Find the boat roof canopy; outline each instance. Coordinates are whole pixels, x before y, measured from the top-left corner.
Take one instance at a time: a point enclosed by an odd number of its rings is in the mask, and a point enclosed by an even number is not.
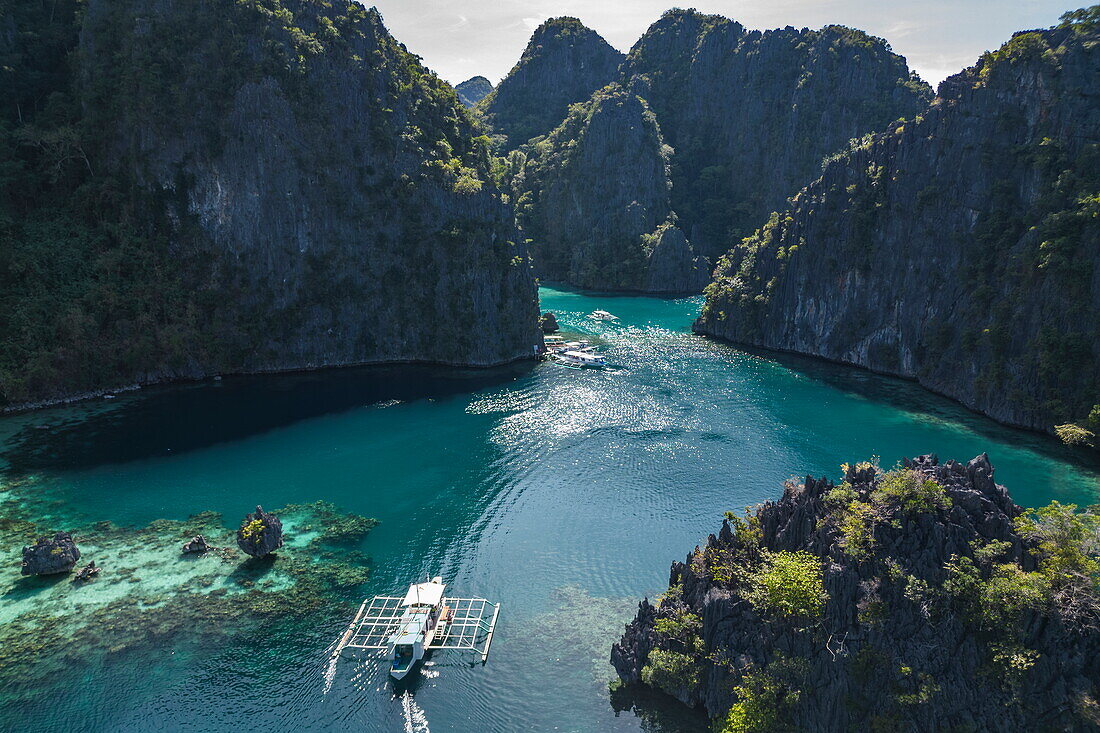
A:
[[[413,584],[409,589],[401,604],[402,606],[423,605],[435,606],[439,604],[442,599],[445,585],[441,583],[429,582]]]

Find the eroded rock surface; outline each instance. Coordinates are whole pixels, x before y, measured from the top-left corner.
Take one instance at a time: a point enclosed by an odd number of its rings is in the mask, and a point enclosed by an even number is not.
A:
[[[35,545],[23,547],[21,575],[46,575],[70,572],[80,558],[81,554],[70,534],[66,532],[57,532],[51,537],[43,537],[38,539]]]

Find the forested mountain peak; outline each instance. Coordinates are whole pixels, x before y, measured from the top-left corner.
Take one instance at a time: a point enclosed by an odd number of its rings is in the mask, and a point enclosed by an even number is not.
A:
[[[504,148],[513,148],[533,137],[547,134],[565,118],[570,104],[585,101],[594,91],[613,81],[624,55],[612,47],[597,33],[583,25],[577,18],[560,17],[547,20],[536,29],[518,63],[492,93],[482,100],[477,109],[497,134],[504,136]]]

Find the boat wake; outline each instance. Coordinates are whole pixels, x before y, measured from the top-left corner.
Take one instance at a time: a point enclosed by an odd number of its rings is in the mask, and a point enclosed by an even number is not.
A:
[[[406,691],[401,698],[405,733],[430,733],[430,729],[428,723],[424,710],[418,706],[410,692]]]
[[[324,686],[323,695],[327,695],[332,688],[335,678],[340,655],[338,650],[330,654],[330,659],[324,674]]]

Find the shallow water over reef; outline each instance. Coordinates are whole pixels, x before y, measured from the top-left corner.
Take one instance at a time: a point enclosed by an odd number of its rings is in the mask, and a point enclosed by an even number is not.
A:
[[[165,730],[576,731],[703,731],[707,721],[655,695],[632,701],[610,693],[609,649],[641,597],[663,591],[669,565],[718,528],[722,512],[776,498],[791,474],[838,475],[840,463],[879,455],[884,466],[925,451],[963,460],[988,450],[1001,481],[1021,504],[1097,501],[1100,466],[1040,436],[1005,429],[908,383],[800,358],[750,354],[688,333],[700,300],[601,296],[543,288],[543,309],[555,311],[564,329],[594,336],[614,367],[602,373],[528,364],[490,371],[395,367],[226,380],[142,392],[0,420],[0,722],[0,730]],[[396,592],[428,572],[442,574],[455,595],[483,595],[503,604],[488,666],[439,653],[409,685],[394,687],[378,662],[329,664],[329,650],[364,595]],[[74,530],[85,557],[103,566],[102,577],[82,587],[65,578],[20,579],[17,549],[38,530]],[[236,551],[181,559],[178,545],[200,530],[216,545],[231,546],[231,529],[258,503],[284,517],[289,546],[266,562],[247,561]],[[616,313],[617,323],[586,318],[596,307]],[[358,516],[381,520],[370,532]]]

